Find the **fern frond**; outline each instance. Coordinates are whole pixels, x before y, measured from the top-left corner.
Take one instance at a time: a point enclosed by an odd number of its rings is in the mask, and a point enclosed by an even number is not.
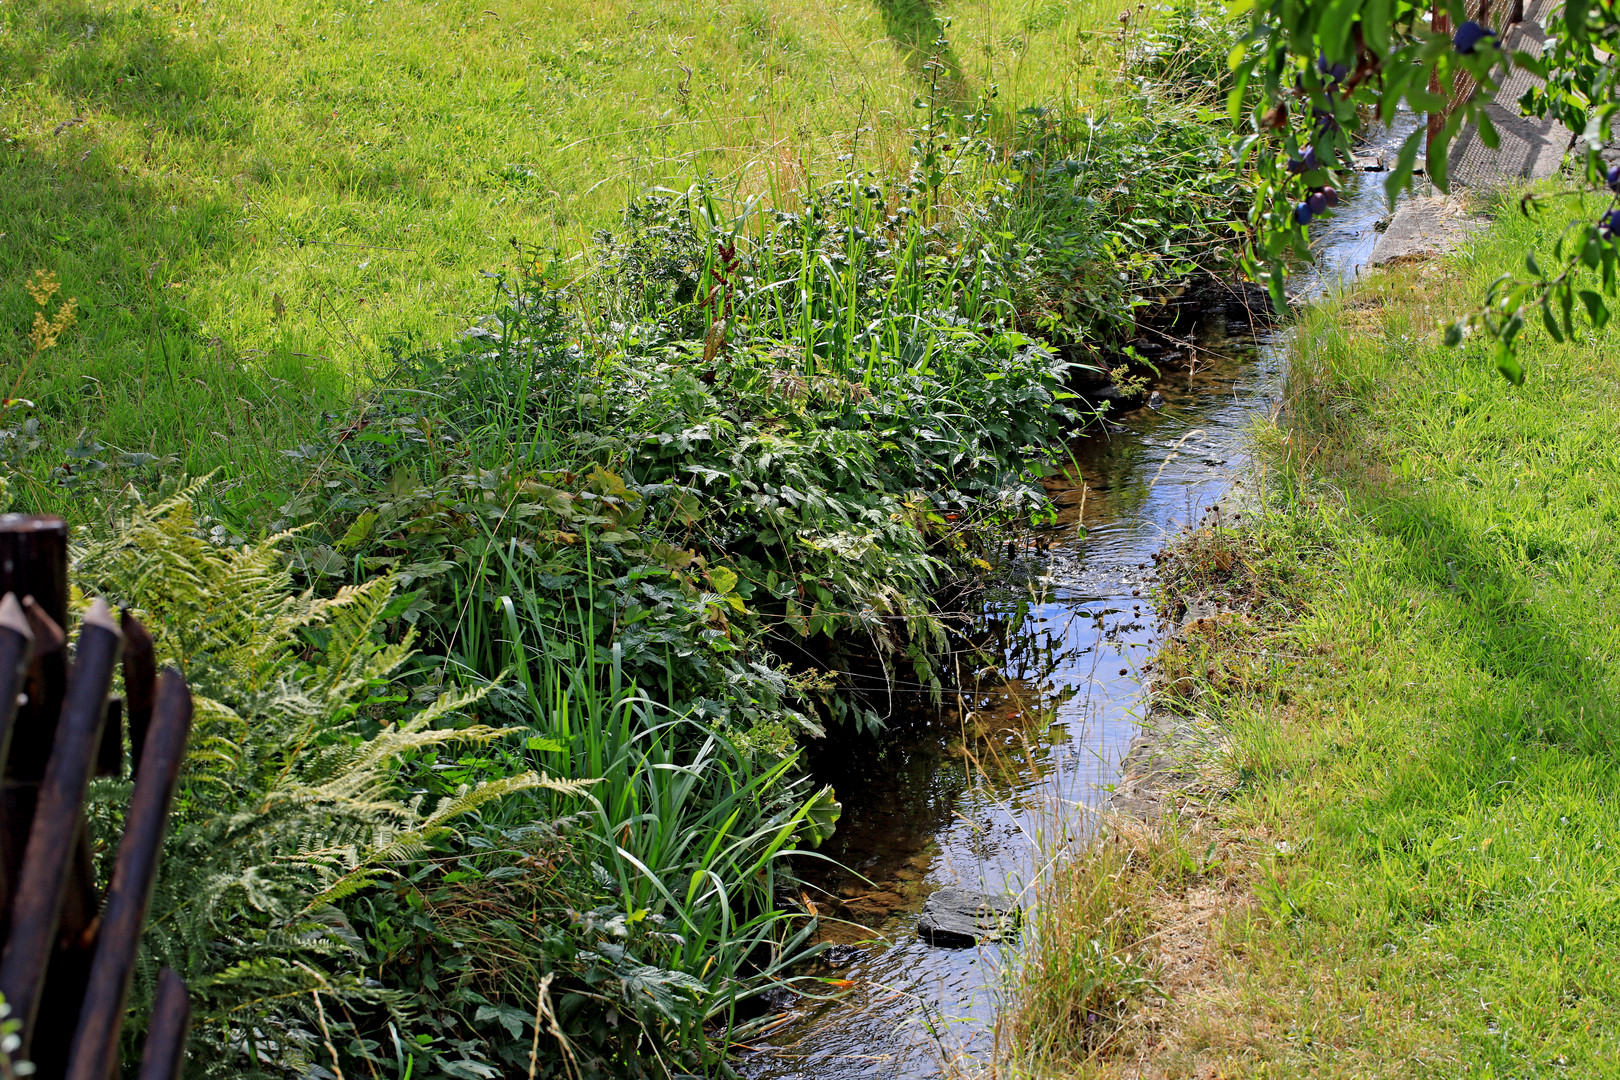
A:
[[[185,670],[194,700],[192,739],[152,900],[142,970],[173,965],[206,997],[194,1037],[222,1056],[242,1053],[241,1033],[316,990],[354,1001],[383,1001],[353,965],[360,939],[331,918],[333,902],[395,875],[464,817],[502,797],[537,787],[579,795],[590,785],[527,774],[465,787],[426,810],[420,797],[401,797],[400,762],[414,752],[455,744],[481,744],[513,733],[511,728],[451,723],[479,703],[489,688],[448,692],[416,714],[378,729],[366,715],[378,692],[412,655],[414,637],[385,641],[380,621],[397,587],[391,576],[345,587],[330,599],[295,589],[286,554],[290,533],[233,549],[211,543],[198,528],[193,503],[208,482],[204,477],[155,505],[133,504],[110,532],[80,536],[74,549],[75,607],[97,594],[131,607],[151,631],[157,660]],[[119,823],[114,812],[97,818],[98,840],[114,843]],[[310,630],[320,631],[325,646],[312,663],[303,659]],[[296,1047],[278,1050],[292,1066]]]
[[[432,726],[445,717],[462,712],[486,698],[493,686],[503,681],[505,672],[491,684],[463,690],[448,691],[439,695],[427,708],[411,717],[411,723],[425,727]],[[501,729],[500,733],[504,734],[508,729]]]
[[[596,781],[559,780],[530,771],[519,775],[462,787],[455,795],[442,798],[432,814],[416,823],[412,828],[398,832],[376,847],[364,853],[355,869],[340,878],[314,899],[310,904],[333,903],[385,875],[387,865],[418,857],[426,851],[430,842],[450,830],[453,821],[475,811],[490,802],[523,790],[546,789],[570,795],[583,795]]]

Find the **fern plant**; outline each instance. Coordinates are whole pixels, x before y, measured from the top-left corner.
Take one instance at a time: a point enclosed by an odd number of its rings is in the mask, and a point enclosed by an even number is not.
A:
[[[388,576],[345,588],[329,599],[295,589],[282,549],[286,534],[236,548],[212,543],[198,529],[192,501],[207,481],[200,481],[153,505],[133,504],[90,537],[81,535],[73,552],[76,610],[98,595],[131,608],[152,633],[158,662],[180,666],[195,696],[193,730],[143,944],[142,999],[162,964],[182,972],[192,989],[196,1019],[192,1047],[199,1074],[240,1076],[269,1067],[307,1072],[331,1040],[329,1017],[354,1010],[398,1009],[400,1002],[364,977],[365,949],[334,903],[419,857],[462,816],[513,791],[545,787],[578,795],[589,784],[546,779],[532,770],[463,787],[429,804],[400,786],[401,757],[443,744],[488,742],[512,730],[471,722],[483,690],[447,693],[412,715],[389,682],[412,653],[412,632],[386,643],[381,629],[395,589]],[[99,793],[95,840],[101,850],[115,847],[128,785],[108,782]]]

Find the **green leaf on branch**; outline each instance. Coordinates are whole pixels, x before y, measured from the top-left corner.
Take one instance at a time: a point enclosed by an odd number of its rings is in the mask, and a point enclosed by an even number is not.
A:
[[[1361,25],[1365,40],[1372,50],[1380,54],[1388,52],[1390,44],[1390,0],[1368,0]]]
[[[1421,128],[1410,134],[1403,144],[1397,159],[1396,165],[1385,181],[1386,198],[1392,206],[1399,192],[1405,187],[1414,167],[1419,148],[1422,144],[1424,133]]]
[[[1591,290],[1581,290],[1579,294],[1594,327],[1601,328],[1607,323],[1610,313],[1602,297],[1597,293]]]
[[[1564,336],[1558,325],[1553,313],[1547,304],[1543,303],[1541,311],[1544,327],[1552,338],[1561,344],[1564,340]]]
[[[1516,311],[1508,320],[1501,332],[1501,339],[1503,343],[1511,346],[1525,325],[1524,320]]]
[[[825,786],[804,805],[804,839],[813,847],[818,846],[834,833],[842,808],[831,786]]]
[[[1524,371],[1511,346],[1505,342],[1498,343],[1496,362],[1497,369],[1510,383],[1516,386],[1524,384]]]

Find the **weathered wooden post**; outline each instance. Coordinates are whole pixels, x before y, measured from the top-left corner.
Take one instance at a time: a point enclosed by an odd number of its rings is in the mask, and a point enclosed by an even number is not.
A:
[[[22,1024],[21,1054],[29,1056],[34,1034],[45,1034],[41,1049],[47,1055],[54,1054],[54,1041],[72,1036],[62,1013],[73,988],[63,985],[52,996],[57,999],[39,1024],[47,973],[55,956],[63,966],[81,967],[85,926],[64,924],[64,909],[70,907],[70,886],[83,885],[77,866],[82,843],[84,802],[105,720],[107,699],[124,638],[104,601],[99,601],[84,617],[52,752],[38,790],[35,812],[12,902],[10,933],[0,956],[0,991]],[[58,927],[64,932],[58,949]],[[61,975],[77,982],[65,969]],[[82,907],[73,896],[71,907]]]
[[[115,1074],[127,998],[173,798],[190,731],[191,698],[182,675],[171,667],[156,677],[152,638],[129,611],[116,620],[106,602],[97,600],[82,619],[69,673],[65,628],[68,624],[67,529],[60,518],[4,515],[0,517],[0,763],[4,777],[0,818],[0,989],[21,1025],[18,1058],[31,1061],[44,1080],[108,1080]],[[92,776],[120,773],[123,761],[121,719],[126,703],[130,725],[133,792],[105,906],[95,884],[85,827],[85,799]],[[183,979],[166,968],[160,973],[140,1075],[143,1080],[174,1080],[183,1069],[190,1008]],[[108,700],[115,668],[122,657],[126,701]]]
[[[191,699],[183,679],[176,669],[166,667],[159,682],[154,720],[126,820],[126,826],[102,915],[99,936],[73,1042],[73,1053],[67,1072],[68,1080],[105,1080],[117,1065],[119,1039],[128,993],[167,824],[168,811],[184,756],[191,723]]]
[[[25,695],[33,655],[34,635],[25,613],[13,592],[7,591],[0,601],[0,761],[6,760],[12,742],[19,700]],[[11,886],[15,876],[15,865],[11,859],[0,858],[0,911],[10,912]],[[9,847],[4,838],[8,816],[5,802],[0,799],[0,852],[6,852]],[[20,853],[21,843],[15,845]]]

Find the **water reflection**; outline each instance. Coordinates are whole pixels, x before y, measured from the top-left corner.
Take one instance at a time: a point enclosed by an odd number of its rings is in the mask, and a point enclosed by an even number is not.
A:
[[[743,1069],[754,1080],[938,1077],[940,1058],[988,1051],[996,949],[949,950],[925,945],[915,934],[922,898],[943,884],[1014,893],[1034,878],[1038,832],[1099,804],[1135,731],[1140,666],[1155,648],[1156,630],[1145,597],[1153,552],[1227,490],[1246,462],[1250,424],[1276,407],[1283,379],[1284,348],[1276,337],[1236,332],[1221,317],[1197,328],[1186,356],[1165,366],[1157,388],[1163,407],[1126,413],[1118,424],[1075,441],[1069,468],[1048,486],[1061,517],[1050,543],[1013,558],[996,586],[975,600],[973,641],[958,652],[967,688],[938,712],[911,711],[880,740],[837,736],[818,750],[812,771],[837,788],[845,813],[825,852],[849,872],[818,865],[810,874],[805,897],[826,917],[825,934],[838,943],[825,974],[853,982],[849,997],[837,1002],[802,1001],[790,1009]],[[1368,184],[1348,197],[1314,239],[1320,251],[1312,290],[1353,275],[1368,255],[1385,212],[1380,184]],[[1397,141],[1416,121],[1408,116],[1387,143]]]

